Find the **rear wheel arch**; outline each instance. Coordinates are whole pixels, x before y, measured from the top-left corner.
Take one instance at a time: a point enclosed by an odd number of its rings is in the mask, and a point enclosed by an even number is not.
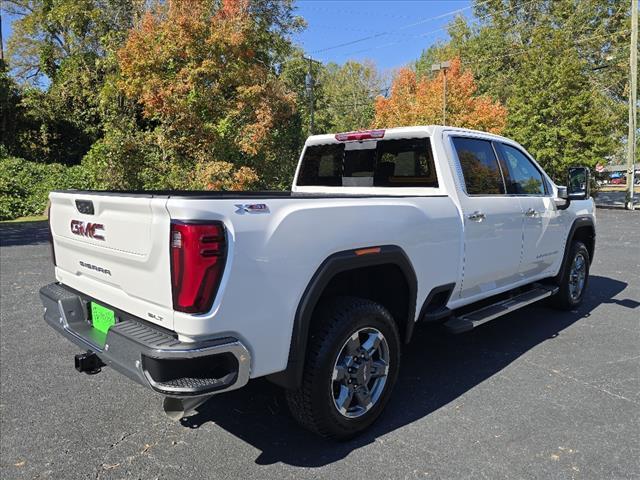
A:
[[[373,253],[359,255],[355,252],[367,249],[357,249],[337,252],[325,259],[315,273],[307,286],[299,303],[294,321],[286,370],[267,376],[269,380],[286,388],[297,388],[300,384],[304,367],[309,334],[315,311],[323,298],[334,296],[350,296],[364,298],[383,305],[393,316],[404,341],[408,342],[411,336],[415,319],[417,288],[417,278],[409,258],[401,247],[393,245],[373,247]],[[378,285],[371,290],[367,290],[367,285]]]

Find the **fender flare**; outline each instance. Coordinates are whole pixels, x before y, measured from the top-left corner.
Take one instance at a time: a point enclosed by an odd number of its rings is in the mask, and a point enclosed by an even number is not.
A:
[[[595,250],[595,244],[596,234],[594,221],[592,217],[588,215],[582,215],[575,218],[568,233],[564,248],[563,258],[558,273],[555,278],[557,282],[561,277],[566,265],[569,253],[570,246],[573,241],[576,232],[579,228],[586,227],[590,227],[593,231],[593,247],[590,252],[589,262],[592,263]]]
[[[334,253],[325,259],[315,272],[305,290],[297,307],[292,330],[288,360],[285,370],[272,374],[267,377],[270,381],[286,388],[295,389],[301,384],[306,354],[307,343],[313,312],[324,290],[335,275],[347,271],[372,266],[391,264],[399,267],[406,279],[409,290],[409,300],[405,340],[409,340],[414,325],[417,291],[417,278],[409,258],[401,247],[393,245],[386,245],[372,248],[380,249],[378,253],[359,255],[355,252],[363,249],[348,250]]]

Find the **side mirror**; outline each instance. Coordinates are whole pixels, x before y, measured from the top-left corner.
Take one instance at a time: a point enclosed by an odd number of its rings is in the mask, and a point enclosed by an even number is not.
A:
[[[590,198],[590,172],[588,168],[584,167],[572,167],[568,169],[568,198],[571,200],[582,200]]]

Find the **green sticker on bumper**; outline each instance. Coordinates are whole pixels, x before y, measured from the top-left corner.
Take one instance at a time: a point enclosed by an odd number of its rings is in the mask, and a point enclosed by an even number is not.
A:
[[[113,311],[98,304],[91,302],[91,315],[93,328],[101,332],[106,334],[111,326],[115,323],[115,315]]]

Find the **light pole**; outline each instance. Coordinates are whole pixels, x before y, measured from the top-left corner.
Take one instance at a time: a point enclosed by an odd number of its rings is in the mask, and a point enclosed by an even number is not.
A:
[[[447,78],[446,73],[450,66],[451,61],[446,61],[438,63],[432,64],[431,71],[436,72],[442,70],[444,75],[443,92],[443,111],[442,115],[443,117],[442,124],[446,126],[446,116],[447,94]]]

